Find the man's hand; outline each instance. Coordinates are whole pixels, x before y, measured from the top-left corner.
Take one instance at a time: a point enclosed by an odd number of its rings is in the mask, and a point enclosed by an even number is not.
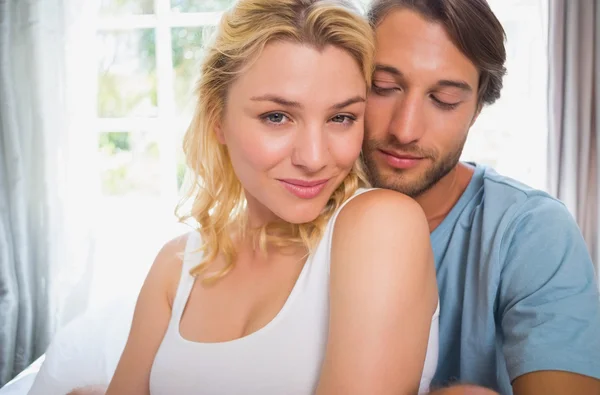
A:
[[[105,386],[101,386],[95,385],[97,386],[88,386],[74,389],[66,395],[103,395],[106,393],[107,387]]]
[[[500,395],[496,392],[486,388],[473,385],[458,385],[433,391],[428,395]]]
[[[589,394],[600,395],[600,380],[590,377],[569,372],[553,371],[539,371],[526,374],[517,378],[513,383],[513,390],[515,395],[528,395],[535,394],[556,395],[579,394]]]

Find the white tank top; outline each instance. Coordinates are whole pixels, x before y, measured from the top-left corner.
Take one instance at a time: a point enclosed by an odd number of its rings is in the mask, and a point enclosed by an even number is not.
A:
[[[329,272],[333,225],[342,205],[332,217],[327,225],[324,235],[314,252],[308,258],[288,298],[279,313],[266,326],[251,334],[235,340],[215,343],[201,343],[185,340],[178,331],[181,318],[195,279],[188,273],[201,259],[200,253],[195,253],[202,243],[198,232],[191,232],[186,246],[181,277],[173,304],[172,315],[165,335],[159,348],[152,367],[150,379],[150,391],[152,395],[185,395],[189,394],[226,395],[249,394],[272,395],[309,395],[315,392],[326,347],[329,315]],[[419,393],[427,392],[437,366],[438,350],[438,308],[433,316],[427,353]],[[353,197],[371,189],[360,189]]]

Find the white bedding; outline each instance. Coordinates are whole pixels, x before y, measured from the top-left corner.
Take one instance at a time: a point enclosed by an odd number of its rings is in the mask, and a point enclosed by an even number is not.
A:
[[[59,331],[53,340],[45,355],[0,390],[0,395],[64,395],[74,388],[87,385],[100,384],[108,384],[114,372],[127,338],[132,318],[135,300],[128,300],[115,303],[99,311],[89,312],[75,320]]]
[[[45,358],[45,355],[43,355],[15,378],[0,389],[0,395],[23,395],[27,394],[32,385],[41,366]]]

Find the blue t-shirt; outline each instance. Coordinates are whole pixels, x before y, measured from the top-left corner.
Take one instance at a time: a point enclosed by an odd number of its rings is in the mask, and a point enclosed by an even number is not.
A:
[[[472,383],[494,389],[502,394],[512,394],[511,381],[525,373],[542,370],[562,370],[600,378],[600,298],[592,262],[581,233],[572,216],[563,204],[549,195],[502,176],[491,169],[477,165],[471,181],[462,196],[446,218],[431,234],[436,266],[440,297],[440,345],[439,364],[432,386],[445,386],[455,383]]]

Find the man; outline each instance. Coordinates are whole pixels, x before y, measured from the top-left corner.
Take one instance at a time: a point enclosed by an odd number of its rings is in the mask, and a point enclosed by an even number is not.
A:
[[[464,393],[467,387],[451,387],[459,383],[475,384],[506,394],[600,394],[600,299],[590,257],[577,225],[565,207],[547,194],[527,187],[484,167],[459,161],[468,132],[484,105],[493,103],[500,95],[505,60],[504,31],[485,0],[375,0],[369,15],[376,30],[377,49],[375,74],[366,114],[366,135],[363,151],[369,174],[375,186],[397,190],[413,197],[420,203],[428,218],[435,257],[441,304],[439,365],[433,384],[445,393]]]

